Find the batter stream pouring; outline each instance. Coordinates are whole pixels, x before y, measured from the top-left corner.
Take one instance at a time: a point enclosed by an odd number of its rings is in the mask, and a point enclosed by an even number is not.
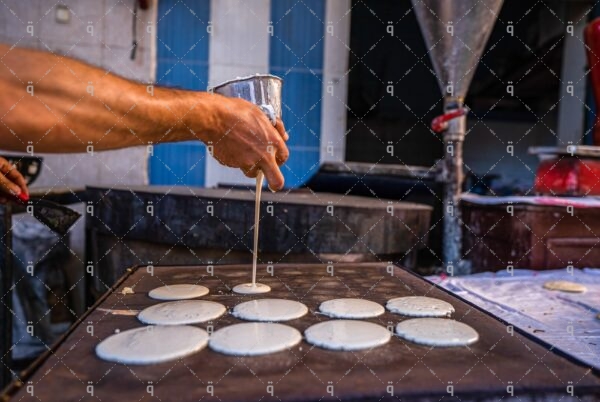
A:
[[[265,74],[257,74],[257,75],[231,80],[214,87],[211,91],[225,96],[232,97],[241,98],[256,104],[267,116],[275,126],[277,118],[281,118],[281,93],[282,79],[276,76]],[[260,212],[260,202],[264,176],[263,172],[259,171],[256,178],[255,205],[255,214],[253,248],[252,282],[238,285],[233,288],[234,292],[242,294],[256,294],[269,292],[271,290],[269,286],[262,284],[256,282],[258,243]]]

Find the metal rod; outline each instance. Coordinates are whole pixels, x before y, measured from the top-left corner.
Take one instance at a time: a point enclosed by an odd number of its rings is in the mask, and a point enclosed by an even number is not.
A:
[[[462,116],[449,121],[448,128],[444,133],[445,157],[443,163],[444,188],[443,192],[444,214],[444,230],[443,257],[447,267],[453,266],[453,273],[459,273],[462,269],[461,259],[462,239],[462,222],[459,203],[464,177],[462,168],[463,164],[463,145],[466,128],[466,117]],[[444,104],[444,113],[464,107],[462,100],[454,98],[446,98]]]

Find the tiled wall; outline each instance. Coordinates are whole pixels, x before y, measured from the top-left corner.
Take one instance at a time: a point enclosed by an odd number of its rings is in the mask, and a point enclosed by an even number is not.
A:
[[[3,0],[0,4],[0,41],[8,44],[28,47],[52,52],[58,55],[67,55],[106,69],[124,77],[144,82],[152,81],[154,75],[153,36],[146,28],[149,23],[153,24],[156,10],[153,6],[147,11],[138,10],[137,33],[139,46],[135,60],[130,59],[133,19],[133,0],[112,0],[90,1],[62,0],[58,3],[52,0],[25,1],[19,0]],[[80,186],[88,184],[147,184],[147,157],[145,148],[133,148],[125,150],[106,152],[92,156],[87,154],[65,155],[44,155],[45,166],[40,177],[35,185],[48,186]],[[66,5],[70,11],[70,22],[66,24],[56,22],[56,4]],[[27,25],[33,25],[33,36],[27,33]],[[92,33],[88,33],[88,25],[93,27]]]

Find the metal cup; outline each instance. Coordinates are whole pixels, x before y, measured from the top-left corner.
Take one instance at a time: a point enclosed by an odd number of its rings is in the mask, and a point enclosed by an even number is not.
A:
[[[255,74],[257,75],[233,79],[209,89],[209,91],[228,97],[241,98],[255,104],[260,107],[274,125],[276,124],[276,119],[281,117],[282,113],[281,108],[281,91],[283,80],[279,77],[268,74]]]

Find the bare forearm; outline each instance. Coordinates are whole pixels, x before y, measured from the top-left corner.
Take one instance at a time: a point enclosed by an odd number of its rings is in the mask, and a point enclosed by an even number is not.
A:
[[[0,132],[0,149],[24,151],[28,144],[33,145],[35,152],[83,152],[90,143],[97,151],[153,143],[194,139],[209,141],[217,112],[213,95],[160,88],[154,88],[153,95],[149,94],[145,85],[131,82],[75,60],[56,56],[48,53],[16,48],[11,50],[6,46],[0,44],[0,56],[3,62],[0,66]],[[189,118],[191,112],[195,117],[192,122]]]

